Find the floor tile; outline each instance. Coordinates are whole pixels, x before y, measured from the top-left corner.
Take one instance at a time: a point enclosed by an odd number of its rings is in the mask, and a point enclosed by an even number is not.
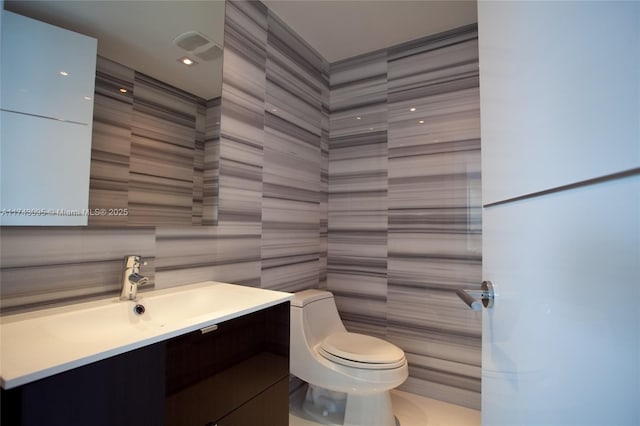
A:
[[[481,426],[480,411],[467,408],[401,391],[395,390],[392,393],[392,401],[395,413],[399,426]],[[304,393],[299,393],[291,397],[290,405],[289,426],[317,426],[321,424],[315,422],[301,409]]]

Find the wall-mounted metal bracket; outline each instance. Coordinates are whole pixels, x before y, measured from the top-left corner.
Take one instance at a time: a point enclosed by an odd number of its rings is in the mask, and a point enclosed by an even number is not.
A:
[[[483,306],[488,309],[493,307],[495,298],[494,287],[491,281],[482,281],[481,290],[456,289],[456,293],[473,311],[480,311]]]

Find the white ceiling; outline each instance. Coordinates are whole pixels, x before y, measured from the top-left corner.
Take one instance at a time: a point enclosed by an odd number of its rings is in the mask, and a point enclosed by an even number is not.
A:
[[[336,0],[262,0],[267,6],[325,58],[330,63],[429,35],[477,22],[477,0]]]
[[[6,9],[98,38],[98,53],[108,58],[207,99],[221,95],[221,60],[199,64],[195,67],[187,68],[176,61],[184,52],[171,43],[174,37],[184,32],[192,30],[200,31],[222,47],[223,40],[224,0],[218,0],[154,0],[146,1],[86,0],[6,0],[4,4]],[[262,0],[265,4],[330,63],[471,23],[477,22],[476,0]]]

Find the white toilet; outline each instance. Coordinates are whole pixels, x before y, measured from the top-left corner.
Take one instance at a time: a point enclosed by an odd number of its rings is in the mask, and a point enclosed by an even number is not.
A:
[[[306,290],[296,293],[291,303],[291,327],[290,370],[292,374],[309,383],[304,405],[304,410],[323,424],[353,426],[396,426],[389,391],[403,383],[408,376],[407,360],[402,350],[389,342],[370,336],[347,332],[339,316],[332,293],[319,290]]]

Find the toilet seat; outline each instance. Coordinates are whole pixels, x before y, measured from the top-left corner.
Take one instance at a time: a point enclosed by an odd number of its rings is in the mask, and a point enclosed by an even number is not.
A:
[[[384,340],[370,336],[356,333],[342,332],[329,335],[319,346],[318,352],[325,358],[336,363],[352,367],[364,369],[391,369],[400,367],[406,364],[406,359],[403,351],[396,346]]]

